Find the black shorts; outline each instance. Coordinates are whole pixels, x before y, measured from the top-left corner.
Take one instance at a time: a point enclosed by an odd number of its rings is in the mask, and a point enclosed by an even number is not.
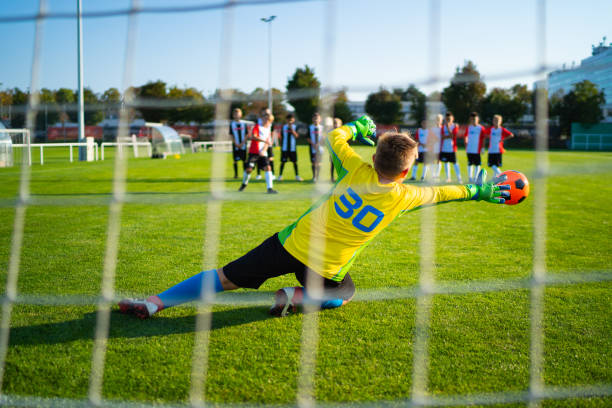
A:
[[[263,169],[270,164],[269,163],[268,157],[250,153],[249,154],[247,165],[248,167],[253,168],[257,165],[259,169]]]
[[[283,246],[278,237],[278,232],[244,255],[223,267],[223,273],[231,282],[240,287],[258,289],[267,279],[287,274],[294,273],[300,284],[308,290],[308,284],[318,284],[322,281],[325,298],[341,298],[347,301],[353,297],[355,290],[354,284],[348,272],[341,282],[333,281],[325,278],[310,269],[290,254]]]
[[[293,162],[297,162],[297,152],[295,151],[282,151],[281,154],[281,162],[285,163],[285,162],[289,161]]]
[[[321,155],[317,152],[313,153],[311,149],[310,154],[311,163],[316,164],[314,163],[319,163],[321,160]]]
[[[240,161],[246,161],[246,150],[244,149],[235,149],[234,147],[233,152],[233,159],[235,162]]]
[[[480,166],[481,164],[481,155],[477,153],[467,153],[468,163],[468,165],[473,165]]]
[[[272,147],[268,147],[267,152],[268,158],[271,160],[274,156],[274,148]]]
[[[488,166],[490,167],[494,166],[501,167],[502,165],[502,154],[500,153],[489,153],[488,156]]]
[[[440,161],[445,162],[457,163],[456,162],[456,156],[455,152],[441,152],[440,155]]]
[[[417,155],[416,162],[419,163],[424,163],[426,155],[426,152],[418,152],[418,157]]]

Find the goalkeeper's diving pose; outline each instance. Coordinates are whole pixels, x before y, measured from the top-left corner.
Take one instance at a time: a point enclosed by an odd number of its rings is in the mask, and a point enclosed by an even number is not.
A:
[[[275,303],[270,310],[271,315],[282,316],[296,311],[298,306],[308,303],[323,309],[337,308],[350,301],[354,295],[355,287],[348,271],[360,252],[388,225],[400,215],[424,206],[455,201],[482,200],[493,203],[503,203],[508,196],[507,185],[497,185],[503,178],[485,182],[486,173],[482,171],[476,184],[430,187],[419,187],[402,183],[415,161],[418,144],[406,133],[388,132],[379,137],[372,165],[365,162],[348,144],[349,139],[356,139],[368,145],[374,145],[375,125],[369,117],[364,116],[356,121],[335,129],[328,134],[326,143],[332,157],[338,180],[330,192],[321,198],[293,223],[264,241],[246,254],[221,268],[204,271],[156,295],[143,299],[124,299],[119,304],[119,311],[145,319],[166,308],[190,301],[211,299],[214,293],[241,288],[259,288],[267,279],[291,273],[295,275],[301,286],[282,288],[275,293]]]

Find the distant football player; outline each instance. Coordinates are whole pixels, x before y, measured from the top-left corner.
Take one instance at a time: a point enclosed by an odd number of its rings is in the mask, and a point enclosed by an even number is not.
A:
[[[456,159],[458,127],[454,122],[454,117],[451,112],[447,112],[445,116],[445,120],[442,127],[441,135],[440,160],[444,165],[447,183],[451,183],[451,173],[450,164],[453,163],[458,183],[462,184],[462,180],[460,171],[460,167]]]
[[[281,133],[281,165],[278,180],[281,181],[283,177],[283,173],[286,162],[290,161],[293,163],[295,178],[298,182],[304,180],[299,176],[299,172],[297,162],[297,139],[299,136],[296,130],[295,120],[295,116],[291,113],[286,116],[286,123],[282,126]]]
[[[514,137],[514,134],[505,128],[501,126],[502,122],[502,115],[493,115],[493,125],[486,129],[485,136],[489,138],[488,157],[488,166],[494,170],[495,176],[501,175],[502,155],[505,152],[503,144],[504,140]]]
[[[465,141],[468,164],[468,176],[470,184],[474,181],[480,170],[481,162],[481,155],[486,131],[484,127],[479,124],[479,115],[475,112],[470,112],[469,124],[465,131]]]
[[[234,178],[238,178],[238,162],[242,160],[243,166],[243,173],[245,169],[246,155],[246,146],[248,133],[247,122],[242,120],[242,110],[239,108],[235,108],[232,112],[232,118],[230,125],[229,132],[233,142],[232,147]]]
[[[419,163],[423,165],[422,174],[420,180],[424,181],[427,175],[429,169],[429,165],[426,159],[428,152],[428,129],[426,120],[422,120],[420,126],[417,130],[415,134],[415,139],[418,144],[418,155],[416,159],[415,163],[412,168],[412,174],[410,180],[416,180],[418,168]]]
[[[275,302],[269,313],[275,316],[283,316],[305,303],[323,309],[338,308],[353,299],[355,287],[349,271],[358,254],[386,227],[399,216],[424,206],[452,201],[483,200],[493,203],[503,203],[510,187],[495,185],[504,178],[486,183],[483,173],[476,184],[448,186],[422,187],[403,183],[417,155],[417,144],[407,133],[387,132],[379,138],[375,153],[372,157],[373,165],[363,160],[348,144],[349,139],[356,139],[368,145],[375,144],[370,138],[375,134],[375,125],[369,117],[364,117],[332,131],[327,135],[326,144],[332,156],[338,179],[331,192],[311,207],[291,225],[272,235],[251,251],[221,268],[204,271],[156,295],[140,300],[126,299],[119,302],[119,311],[143,318],[147,318],[163,309],[187,302],[202,299],[212,299],[214,293],[241,288],[259,288],[267,279],[293,273],[301,286],[281,288],[275,294]]]
[[[310,153],[312,173],[313,177],[313,181],[317,181],[321,164],[321,155],[320,148],[321,146],[323,129],[321,125],[321,117],[319,113],[314,113],[312,117],[312,124],[308,128],[308,142],[310,145]]]
[[[431,162],[433,166],[433,180],[439,180],[440,175],[441,171],[440,152],[441,141],[444,130],[443,129],[443,116],[440,114],[436,114],[435,119],[434,126],[430,128],[428,133],[429,137],[428,141],[431,147],[428,149],[431,153]]]
[[[247,163],[243,176],[243,181],[238,191],[243,191],[249,183],[251,173],[256,165],[261,167],[265,173],[265,180],[268,194],[274,194],[278,192],[273,189],[273,182],[272,173],[268,158],[268,148],[272,143],[272,127],[273,117],[269,112],[264,112],[261,118],[261,122],[253,127],[249,135],[251,141]]]

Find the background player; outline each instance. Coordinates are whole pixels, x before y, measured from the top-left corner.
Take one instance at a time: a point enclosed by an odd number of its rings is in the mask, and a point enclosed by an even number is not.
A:
[[[485,136],[489,138],[488,159],[488,166],[494,170],[495,176],[499,175],[501,172],[500,168],[502,165],[502,154],[505,152],[503,144],[504,140],[514,137],[514,134],[509,131],[505,128],[501,126],[502,122],[502,116],[497,114],[493,116],[493,125],[486,130]]]
[[[441,137],[443,134],[443,117],[440,113],[435,116],[435,122],[434,126],[429,129],[428,136],[429,134],[428,141],[429,145],[433,146],[427,150],[430,152],[431,162],[433,166],[433,180],[439,180],[441,170],[440,153]]]
[[[230,123],[229,131],[233,141],[232,149],[233,159],[234,178],[238,178],[238,162],[243,161],[243,173],[245,169],[246,155],[246,145],[248,133],[247,123],[241,119],[243,114],[241,108],[235,108],[232,112],[232,119]]]
[[[428,133],[427,122],[424,118],[421,122],[421,127],[417,129],[415,135],[415,139],[418,144],[418,155],[412,169],[412,175],[410,180],[416,180],[418,165],[420,162],[423,166],[422,174],[420,180],[424,181],[426,176],[429,169],[429,165],[426,159],[428,152],[427,147]]]
[[[372,157],[374,165],[365,162],[348,144],[348,140],[357,138],[369,145],[374,143],[368,138],[376,133],[374,123],[365,116],[356,121],[330,132],[327,141],[339,178],[331,194],[312,207],[295,222],[267,239],[250,252],[221,268],[204,271],[158,294],[143,300],[125,299],[119,303],[120,312],[146,318],[165,308],[186,302],[211,297],[216,292],[241,288],[258,288],[268,279],[293,272],[302,286],[279,289],[275,295],[275,305],[269,310],[272,315],[283,316],[305,302],[312,303],[323,309],[336,308],[350,301],[354,294],[355,286],[348,272],[356,256],[387,226],[401,214],[428,205],[450,201],[483,200],[494,203],[503,203],[509,186],[498,186],[491,183],[503,181],[505,176],[490,183],[484,183],[484,174],[477,185],[456,186],[420,187],[402,184],[417,155],[417,143],[406,133],[389,132],[380,137],[375,153]]]
[[[321,144],[322,130],[321,121],[321,117],[319,113],[314,113],[312,117],[312,124],[308,128],[308,141],[310,145],[310,151],[311,165],[313,177],[313,181],[317,181],[319,173],[320,167],[321,155],[319,151],[319,148]]]
[[[271,138],[272,128],[273,116],[266,111],[261,118],[261,123],[254,126],[249,135],[251,142],[249,150],[249,155],[245,171],[244,171],[242,184],[238,191],[243,191],[249,183],[251,173],[255,165],[260,166],[265,172],[265,178],[267,189],[267,193],[272,194],[278,193],[273,187],[272,171],[267,157],[268,147],[272,142]]]
[[[297,162],[297,139],[299,136],[296,130],[295,120],[295,116],[291,113],[286,116],[286,122],[283,126],[281,132],[281,165],[278,180],[282,180],[282,176],[285,164],[287,161],[291,161],[294,167],[295,177],[296,181],[304,181],[299,175],[299,172]]]
[[[468,162],[468,177],[470,183],[474,181],[480,170],[481,162],[481,155],[486,131],[484,127],[479,124],[479,115],[475,112],[471,112],[469,120],[469,125],[465,131],[466,145],[466,150]]]
[[[458,132],[458,127],[454,122],[454,117],[451,112],[447,112],[445,116],[445,120],[443,124],[442,137],[440,152],[440,161],[444,163],[444,167],[446,176],[446,182],[451,183],[451,174],[450,163],[453,163],[458,183],[462,184],[462,181],[459,164],[457,163],[456,156],[457,145],[456,141]]]

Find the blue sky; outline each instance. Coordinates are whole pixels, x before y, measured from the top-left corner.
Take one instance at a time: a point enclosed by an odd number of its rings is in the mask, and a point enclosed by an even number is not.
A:
[[[432,47],[430,40],[429,2],[424,0],[336,0],[332,27],[328,26],[328,1],[311,1],[237,7],[233,11],[233,25],[229,68],[220,65],[223,10],[167,14],[142,14],[138,16],[132,85],[141,85],[150,80],[161,79],[170,85],[193,86],[208,94],[219,86],[221,72],[226,73],[230,86],[249,92],[268,83],[267,27],[259,18],[274,15],[278,17],[272,24],[272,86],[283,89],[297,67],[309,64],[324,82],[347,87],[351,99],[363,99],[368,92],[382,86],[389,88],[422,82],[430,76],[430,59],[433,52],[440,57],[439,72],[446,82],[420,87],[426,92],[443,88],[457,66],[469,59],[474,61],[490,88],[520,83],[533,84],[534,75],[506,77],[501,76],[535,69],[538,63],[536,34],[540,23],[536,18],[536,0],[441,0],[436,26],[440,34],[440,47]],[[608,36],[612,41],[612,0],[547,0],[545,62],[555,66],[580,60],[590,55],[591,45]],[[126,42],[127,16],[84,19],[84,84],[97,92],[122,85]],[[43,30],[40,87],[54,88],[77,88],[76,20],[72,19],[46,20]],[[29,88],[34,38],[34,21],[15,23],[0,23],[0,51],[3,62],[0,66],[0,88]],[[0,17],[36,13],[38,0],[1,0]],[[83,0],[84,12],[128,8],[129,0]],[[141,0],[141,6],[217,4],[224,0]],[[49,12],[75,11],[77,0],[47,0]],[[327,32],[333,36],[330,49],[326,47]]]

